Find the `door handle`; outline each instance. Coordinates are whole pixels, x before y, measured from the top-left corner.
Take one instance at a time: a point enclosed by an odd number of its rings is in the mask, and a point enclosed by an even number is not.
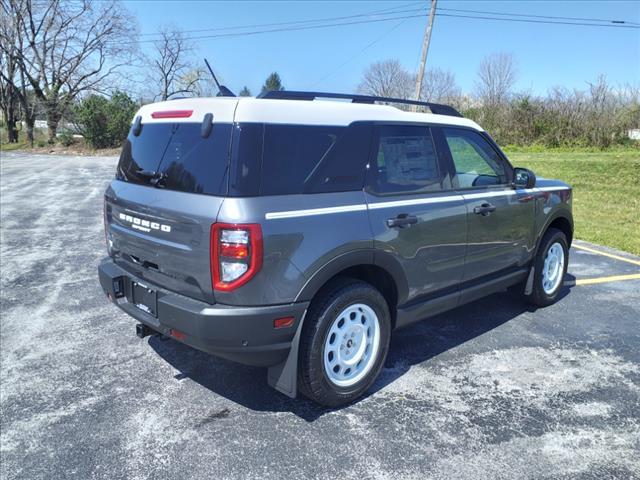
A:
[[[489,215],[494,211],[497,209],[494,205],[485,202],[479,206],[474,207],[474,208],[473,212],[476,214],[480,214],[484,216],[488,216]]]
[[[401,214],[394,218],[387,219],[386,223],[389,228],[395,228],[393,227],[403,228],[408,227],[418,222],[418,218],[415,216],[407,214]]]

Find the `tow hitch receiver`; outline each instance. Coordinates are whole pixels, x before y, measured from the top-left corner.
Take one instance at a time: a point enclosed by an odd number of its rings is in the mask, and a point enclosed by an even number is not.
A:
[[[136,327],[136,335],[141,339],[146,337],[155,333],[154,330],[143,324],[137,324]]]

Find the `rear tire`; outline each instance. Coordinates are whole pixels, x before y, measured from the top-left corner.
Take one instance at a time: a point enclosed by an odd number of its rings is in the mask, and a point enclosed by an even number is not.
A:
[[[530,294],[524,296],[527,301],[535,306],[542,307],[550,305],[556,302],[562,287],[567,270],[569,256],[567,239],[565,234],[558,229],[550,228],[543,237],[534,260],[534,267],[535,267],[532,290]]]
[[[353,279],[342,279],[320,292],[314,300],[305,318],[300,341],[298,380],[300,392],[312,400],[322,405],[336,407],[347,404],[359,397],[371,386],[377,377],[385,361],[389,346],[391,326],[389,308],[386,301],[379,291],[367,283]]]

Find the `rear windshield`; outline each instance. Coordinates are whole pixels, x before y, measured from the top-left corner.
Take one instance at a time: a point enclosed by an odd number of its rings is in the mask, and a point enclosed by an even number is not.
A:
[[[135,136],[130,132],[124,145],[118,166],[116,178],[127,182],[145,185],[154,185],[163,188],[191,193],[197,193],[213,195],[227,195],[227,174],[229,159],[229,147],[232,128],[231,124],[215,124],[208,137],[203,138],[201,133],[202,127],[201,123],[153,123],[143,125],[139,135]]]

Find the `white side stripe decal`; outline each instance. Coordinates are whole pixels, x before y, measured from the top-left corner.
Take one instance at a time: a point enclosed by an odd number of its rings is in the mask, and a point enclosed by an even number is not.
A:
[[[479,193],[464,194],[425,198],[372,203],[367,207],[372,210],[405,206],[421,205],[465,200],[514,195],[518,193],[533,193],[543,191],[553,191],[568,190],[567,187],[557,186],[559,187],[547,187],[528,189],[500,191],[494,191]],[[265,213],[265,218],[268,220],[288,218],[292,218],[339,213],[362,211],[367,210],[366,204],[355,204],[349,205],[301,210],[297,210]]]
[[[369,209],[379,209],[397,207],[401,206],[424,205],[422,204],[440,203],[454,201],[460,201],[464,198],[460,195],[453,195],[451,196],[447,196],[427,198],[422,198],[406,200],[393,201],[374,203],[369,204]]]
[[[556,191],[569,190],[569,187],[557,186],[555,187],[545,187],[534,189],[532,190],[547,191]]]
[[[502,191],[492,191],[477,193],[468,193],[470,194],[461,193],[465,200],[479,198],[485,198],[507,196],[514,195],[519,192],[526,192],[526,190],[521,190],[517,191],[512,189],[508,190]]]

